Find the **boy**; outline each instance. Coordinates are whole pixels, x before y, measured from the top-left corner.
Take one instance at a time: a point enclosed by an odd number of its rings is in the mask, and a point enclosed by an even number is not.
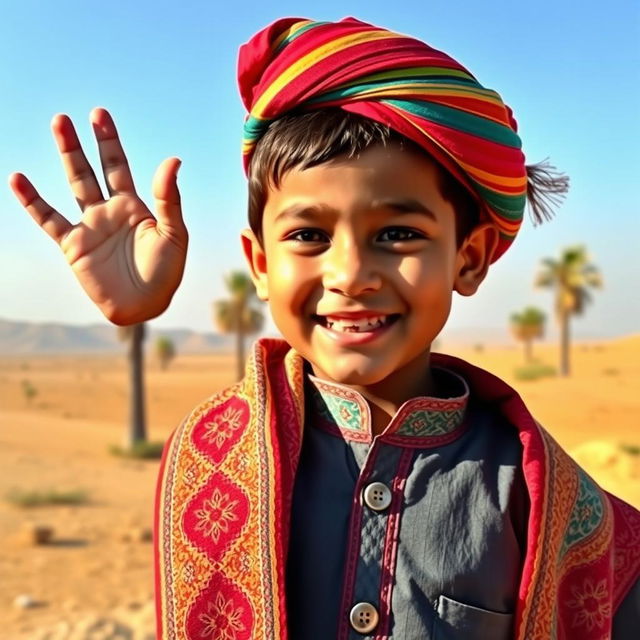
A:
[[[526,168],[511,111],[454,60],[420,42],[350,18],[331,24],[291,18],[277,21],[254,36],[240,51],[239,82],[248,112],[243,150],[249,181],[249,228],[241,239],[259,297],[267,301],[284,339],[257,342],[243,381],[205,401],[177,428],[166,448],[157,492],[156,567],[159,636],[169,638],[471,638],[629,638],[637,625],[640,516],[634,509],[596,487],[533,419],[513,390],[495,377],[457,359],[430,353],[430,346],[449,316],[452,292],[474,295],[491,265],[508,247],[520,226],[526,193],[539,217],[547,213],[543,201],[567,187],[543,168]],[[154,181],[157,221],[138,199],[112,121],[102,109],[92,114],[111,200],[104,202],[68,118],[54,119],[54,129],[76,196],[85,211],[86,225],[74,227],[42,201],[24,176],[12,177],[13,189],[35,219],[59,242],[85,289],[112,322],[124,324],[150,318],[165,309],[181,277],[187,241],[175,181],[179,160],[166,160]]]

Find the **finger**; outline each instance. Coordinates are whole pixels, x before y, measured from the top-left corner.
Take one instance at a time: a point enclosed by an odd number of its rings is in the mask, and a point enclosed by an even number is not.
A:
[[[38,193],[26,176],[19,173],[14,173],[9,178],[9,184],[12,190],[22,205],[41,228],[59,245],[64,238],[73,227],[71,223],[40,197]]]
[[[57,114],[52,120],[51,125],[54,137],[61,155],[62,163],[73,193],[80,207],[83,211],[90,205],[103,200],[103,195],[94,172],[87,159],[82,149],[74,127],[69,117],[63,114]]]
[[[181,205],[181,200],[177,184],[177,174],[181,164],[181,160],[177,158],[168,158],[160,165],[155,174],[153,180],[152,191],[155,202],[155,207],[159,226],[163,226],[169,230],[174,230],[181,233],[184,229],[184,223],[182,218]]]
[[[104,108],[97,108],[92,111],[90,118],[98,144],[99,153],[107,187],[110,195],[115,195],[121,193],[135,193],[135,187],[126,156],[120,142],[114,122],[109,113]]]

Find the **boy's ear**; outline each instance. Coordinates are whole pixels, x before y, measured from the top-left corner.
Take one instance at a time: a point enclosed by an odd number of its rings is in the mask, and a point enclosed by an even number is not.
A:
[[[246,229],[241,232],[241,241],[244,254],[250,270],[250,274],[254,284],[258,298],[264,301],[268,300],[268,290],[267,267],[266,255],[260,242],[252,230]]]
[[[474,294],[484,279],[487,273],[498,244],[499,233],[496,227],[488,222],[475,227],[463,241],[458,251],[457,262],[457,270],[453,289],[463,296],[470,296]]]

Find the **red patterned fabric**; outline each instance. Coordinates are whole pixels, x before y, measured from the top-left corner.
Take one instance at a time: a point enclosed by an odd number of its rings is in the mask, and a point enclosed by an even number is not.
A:
[[[293,484],[301,446],[304,411],[302,358],[280,340],[257,341],[243,381],[200,404],[173,434],[163,455],[156,499],[155,550],[158,637],[163,639],[286,640],[285,575]],[[451,369],[467,380],[473,396],[505,416],[518,429],[523,447],[523,470],[531,501],[527,548],[518,599],[514,637],[518,640],[594,640],[609,637],[613,613],[640,573],[640,512],[600,489],[534,420],[517,394],[497,377],[455,358],[433,354],[433,364]]]

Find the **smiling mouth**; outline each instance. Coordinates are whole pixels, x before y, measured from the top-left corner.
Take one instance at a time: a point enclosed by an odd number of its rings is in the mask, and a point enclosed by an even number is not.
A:
[[[400,314],[381,315],[355,319],[327,316],[313,315],[314,319],[322,326],[333,331],[341,333],[368,333],[389,326],[400,318]]]

